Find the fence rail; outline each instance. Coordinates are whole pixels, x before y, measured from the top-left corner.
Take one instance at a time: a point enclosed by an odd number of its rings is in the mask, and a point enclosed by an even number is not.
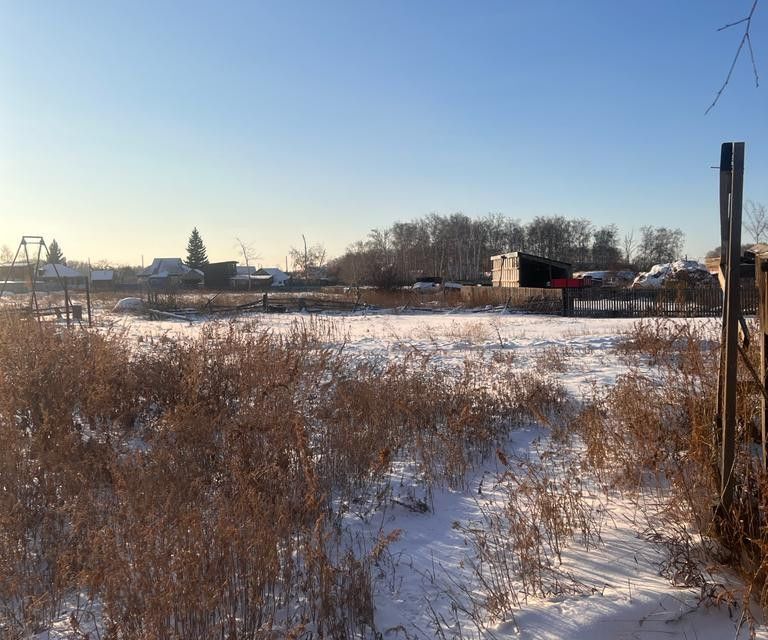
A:
[[[461,293],[464,303],[470,307],[476,307],[488,305],[497,306],[505,306],[510,309],[515,310],[528,311],[537,313],[558,315],[563,313],[563,300],[561,290],[541,288],[481,287],[467,287],[462,288]]]

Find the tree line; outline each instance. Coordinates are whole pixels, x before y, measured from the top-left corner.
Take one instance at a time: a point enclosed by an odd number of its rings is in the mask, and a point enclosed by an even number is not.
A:
[[[372,230],[365,239],[354,243],[340,256],[327,263],[327,274],[345,283],[387,286],[409,283],[420,277],[435,276],[461,281],[482,281],[491,269],[491,256],[511,251],[521,251],[570,263],[575,270],[598,269],[623,269],[646,270],[655,264],[672,261],[681,257],[684,238],[682,230],[663,227],[644,226],[620,236],[617,225],[595,226],[586,218],[569,219],[562,216],[539,216],[526,223],[497,213],[474,219],[460,212],[444,215],[434,213],[408,222],[397,222],[386,228]],[[309,244],[303,236],[303,247],[289,250],[297,277],[312,279],[326,267],[327,254],[322,244]],[[188,238],[185,263],[192,268],[200,268],[208,263],[207,250],[196,226]],[[68,262],[54,239],[48,249],[50,262]],[[246,264],[257,256],[252,246],[237,238]],[[760,205],[758,223],[762,225],[756,235],[763,233],[766,223],[765,208]],[[13,255],[6,245],[0,249],[0,261],[9,262]],[[109,268],[107,261],[100,261],[95,268]],[[88,268],[91,264],[78,262],[77,266]]]
[[[384,286],[407,283],[421,276],[436,276],[459,281],[480,281],[491,268],[491,256],[512,251],[520,251],[571,263],[575,269],[609,269],[632,268],[644,270],[657,263],[673,261],[681,256],[685,236],[680,229],[646,226],[621,236],[616,225],[595,226],[585,218],[570,219],[560,216],[539,216],[526,223],[496,213],[474,219],[462,213],[443,215],[434,213],[409,222],[397,222],[387,228],[371,230],[366,239],[353,243],[344,254],[331,262],[329,267],[333,275],[348,283]]]

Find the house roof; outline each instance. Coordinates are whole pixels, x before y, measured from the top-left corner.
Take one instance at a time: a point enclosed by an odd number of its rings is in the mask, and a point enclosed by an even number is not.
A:
[[[92,270],[90,274],[91,281],[110,281],[114,279],[114,270],[108,269],[110,270]]]
[[[519,251],[514,252],[509,252],[493,256],[490,258],[493,260],[498,258],[509,259],[516,256],[523,258],[557,266],[570,267],[570,263],[523,252]]]
[[[241,282],[246,282],[251,281],[251,282],[263,284],[264,283],[272,283],[272,276],[268,275],[258,275],[238,274],[238,275],[230,277],[230,280]]]
[[[768,244],[764,243],[756,243],[747,249],[744,253],[750,253],[755,255],[764,253],[768,252]],[[719,255],[718,258],[719,261]]]
[[[243,265],[242,266],[238,265],[236,268],[238,276],[246,276],[250,274],[255,274],[257,270],[256,266],[252,265],[247,266]]]
[[[201,279],[205,276],[200,270],[191,268],[184,264],[181,258],[155,258],[150,266],[146,268],[138,274],[139,277],[152,278],[159,278],[178,277],[187,278],[191,276],[196,276]]]
[[[68,278],[84,278],[83,274],[76,270],[62,264],[47,264],[40,268],[40,276],[47,279]]]
[[[174,275],[183,275],[189,268],[185,266],[180,258],[155,258],[151,264],[139,273],[140,276],[147,277],[155,276],[156,277],[166,277]]]
[[[290,275],[286,273],[280,269],[275,267],[267,267],[259,269],[259,271],[264,273],[264,274],[272,276],[275,281],[281,281],[285,280],[290,279]]]

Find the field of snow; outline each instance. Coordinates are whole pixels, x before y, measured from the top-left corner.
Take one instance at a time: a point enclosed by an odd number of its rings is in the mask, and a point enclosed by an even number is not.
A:
[[[562,552],[562,564],[554,569],[571,587],[548,597],[527,597],[505,619],[490,620],[476,606],[484,594],[477,578],[475,550],[468,536],[502,505],[506,467],[496,457],[485,461],[466,481],[465,489],[435,489],[431,495],[419,494],[410,482],[407,464],[391,482],[396,499],[385,507],[351,506],[343,523],[350,547],[361,552],[369,551],[383,535],[392,540],[377,566],[375,581],[375,626],[384,638],[571,638],[584,640],[682,638],[703,640],[748,637],[747,625],[741,625],[741,609],[710,606],[699,588],[679,588],[659,573],[667,555],[664,546],[653,541],[653,522],[666,496],[654,490],[630,496],[585,479],[585,492],[596,523],[598,544],[586,547],[574,541]],[[558,379],[575,399],[586,397],[595,386],[611,385],[627,368],[613,347],[636,321],[579,319],[529,315],[448,312],[429,314],[367,313],[319,316],[283,314],[259,315],[216,321],[245,330],[264,329],[284,334],[298,322],[358,358],[391,359],[418,353],[441,366],[460,367],[467,359],[504,364],[519,370],[556,369]],[[513,433],[505,449],[514,461],[545,462],[562,475],[579,473],[579,448],[564,450],[555,445],[546,426],[532,424]],[[126,338],[148,347],[157,341],[195,337],[208,322],[150,321],[134,317],[106,314],[99,319],[103,330],[123,332]],[[738,579],[715,572],[712,579],[738,589]],[[695,322],[717,331],[716,321],[702,319],[677,322]],[[765,627],[757,627],[757,637],[768,637]],[[53,629],[50,638],[69,637]]]
[[[571,392],[578,396],[588,391],[592,384],[611,384],[623,369],[612,348],[619,336],[637,322],[630,319],[582,319],[547,316],[488,313],[362,313],[345,315],[273,314],[267,315],[255,314],[233,320],[214,321],[224,326],[231,322],[285,334],[298,323],[327,337],[327,343],[342,346],[347,351],[366,358],[398,358],[415,351],[429,355],[435,362],[458,366],[467,358],[490,358],[495,354],[511,355],[517,368],[525,369],[537,366],[551,349],[579,356],[570,358],[568,370],[562,373],[561,380]],[[171,338],[195,337],[211,321],[148,321],[129,316],[112,315],[101,320],[114,330],[125,331],[130,339],[157,340]],[[704,324],[712,324],[712,319],[689,320]]]

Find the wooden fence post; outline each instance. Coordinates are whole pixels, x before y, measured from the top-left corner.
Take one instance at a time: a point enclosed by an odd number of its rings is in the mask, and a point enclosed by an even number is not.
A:
[[[66,321],[67,327],[71,326],[69,297],[67,283],[65,277],[63,280],[64,300]]]
[[[86,280],[86,297],[87,307],[88,323],[89,327],[92,327],[92,308],[90,290],[90,272]]]
[[[768,391],[767,379],[768,367],[768,253],[762,253],[756,256],[755,275],[758,292],[758,315],[760,338],[760,380],[764,391]],[[762,467],[765,472],[768,468],[767,434],[768,430],[768,407],[766,401],[766,394],[763,393],[761,399],[761,445]]]
[[[723,354],[721,365],[725,371],[719,376],[722,383],[720,490],[720,504],[722,515],[727,516],[732,506],[734,490],[734,472],[738,342],[738,328],[740,309],[739,292],[744,155],[744,142],[734,143],[723,143],[721,151],[721,229],[725,227],[722,208],[723,204],[727,205],[728,238],[726,260],[724,312],[723,320],[725,339],[721,347]],[[723,197],[723,188],[728,190],[728,197]]]

